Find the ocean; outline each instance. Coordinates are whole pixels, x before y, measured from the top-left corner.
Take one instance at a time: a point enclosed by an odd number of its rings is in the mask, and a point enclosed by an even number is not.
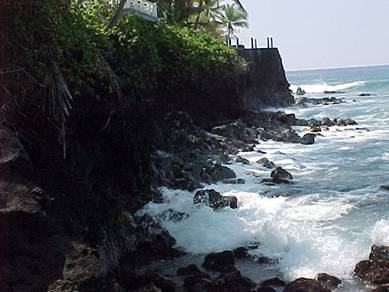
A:
[[[309,104],[305,107],[296,106],[280,109],[289,113],[295,113],[298,118],[351,118],[358,122],[358,126],[332,127],[317,137],[314,145],[303,145],[261,140],[255,148],[267,153],[245,152],[240,155],[251,161],[252,165],[234,164],[229,165],[246,183],[242,185],[228,185],[220,183],[206,186],[228,195],[237,196],[240,208],[233,210],[228,208],[217,211],[204,207],[193,206],[193,193],[162,188],[166,204],[148,204],[142,211],[156,216],[169,208],[189,214],[188,218],[178,222],[166,221],[161,222],[177,240],[178,245],[194,256],[258,243],[260,247],[250,250],[252,254],[276,258],[279,262],[261,271],[255,271],[246,267],[246,274],[259,280],[263,275],[276,274],[290,281],[298,277],[314,277],[317,273],[324,272],[341,278],[345,284],[338,291],[368,291],[367,287],[353,278],[353,270],[357,262],[368,258],[372,244],[389,245],[389,192],[379,187],[389,183],[389,66],[370,67],[298,71],[286,72],[293,91],[300,86],[306,91],[306,97],[314,98],[334,96],[343,99],[343,103],[332,105],[315,105]],[[295,184],[270,187],[259,183],[263,178],[269,177],[270,171],[253,162],[264,156],[292,173]],[[303,127],[295,127],[301,136],[308,130]],[[342,91],[337,94],[324,94],[324,91]],[[359,96],[367,92],[372,96]]]

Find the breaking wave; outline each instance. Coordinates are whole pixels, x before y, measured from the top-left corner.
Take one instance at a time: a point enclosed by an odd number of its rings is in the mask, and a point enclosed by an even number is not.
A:
[[[327,91],[335,92],[340,91],[359,86],[365,83],[363,82],[365,81],[354,81],[356,82],[352,82],[343,84],[333,85],[329,85],[323,82],[322,84],[314,84],[292,85],[291,84],[290,89],[295,93],[298,87],[302,88],[307,93],[323,93]]]

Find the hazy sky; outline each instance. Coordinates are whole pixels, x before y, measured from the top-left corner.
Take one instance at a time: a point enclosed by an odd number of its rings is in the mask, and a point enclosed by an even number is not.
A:
[[[343,67],[364,65],[389,64],[389,0],[241,0],[249,12],[249,22],[250,28],[246,30],[241,30],[238,34],[248,45],[250,36],[255,36],[260,44],[265,45],[267,36],[273,36],[276,45],[280,50],[286,69]]]

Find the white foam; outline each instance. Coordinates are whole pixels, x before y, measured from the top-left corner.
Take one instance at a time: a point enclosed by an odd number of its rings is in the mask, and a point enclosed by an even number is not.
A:
[[[381,245],[389,245],[389,220],[381,219],[375,224],[371,232],[371,238],[374,243],[374,244]]]
[[[295,85],[291,85],[290,88],[295,94],[296,92],[298,87],[302,88],[307,93],[323,93],[326,91],[340,91],[352,88],[358,86],[362,85],[365,81],[354,81],[356,82],[351,82],[343,84],[334,85],[330,85],[324,82],[320,84],[307,84]]]

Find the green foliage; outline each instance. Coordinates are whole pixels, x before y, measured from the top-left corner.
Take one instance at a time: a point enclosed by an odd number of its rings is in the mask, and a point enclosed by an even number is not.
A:
[[[49,1],[45,9],[45,14],[48,18],[49,30],[49,34],[51,41],[48,48],[50,57],[54,59],[59,65],[68,81],[77,85],[81,85],[87,82],[92,82],[97,78],[103,78],[106,73],[100,61],[100,53],[106,51],[110,50],[111,46],[107,36],[102,27],[102,20],[97,21],[98,14],[92,11],[101,11],[98,9],[104,7],[97,1],[95,5],[91,5],[86,11],[73,6],[69,9],[62,11],[54,4]]]
[[[170,92],[191,82],[195,82],[212,74],[233,74],[235,70],[241,66],[243,61],[238,57],[235,51],[225,45],[223,39],[206,32],[196,32],[190,28],[161,21],[157,23],[150,23],[130,13],[123,13],[117,25],[106,32],[104,29],[113,12],[113,8],[109,6],[105,0],[92,0],[83,2],[80,6],[72,1],[69,7],[61,7],[54,1],[48,1],[43,10],[41,19],[37,20],[39,24],[39,37],[35,36],[26,43],[34,43],[34,50],[30,51],[31,58],[38,67],[33,70],[35,75],[44,76],[44,64],[50,59],[57,63],[65,78],[70,85],[79,87],[86,84],[92,85],[98,82],[107,82],[108,77],[107,70],[102,62],[102,58],[107,61],[120,80],[124,91],[130,94],[144,95],[159,92]],[[23,38],[29,38],[28,19],[23,30]]]
[[[239,66],[241,62],[234,50],[225,46],[223,40],[205,32],[195,32],[189,28],[163,23],[153,24],[147,23],[135,16],[129,14],[124,17],[112,33],[116,40],[115,44],[120,62],[117,66],[119,75],[124,79],[129,86],[137,86],[141,89],[162,88],[173,90],[176,86],[182,86],[183,82],[193,81],[211,73],[222,73],[227,74],[233,71],[235,66]]]

